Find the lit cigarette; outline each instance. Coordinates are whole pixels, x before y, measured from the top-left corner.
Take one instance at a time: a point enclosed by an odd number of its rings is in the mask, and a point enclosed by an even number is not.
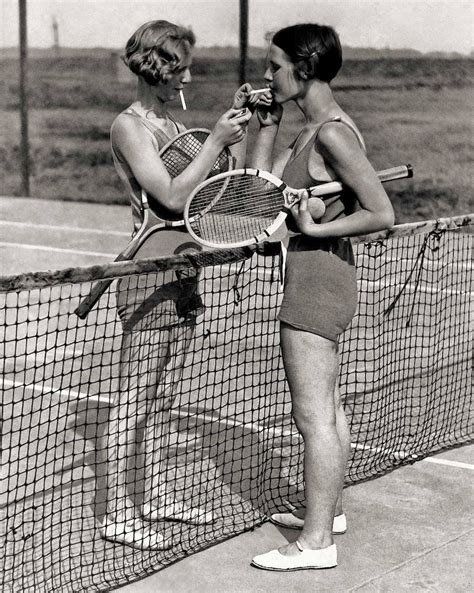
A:
[[[182,108],[185,112],[187,109],[187,108],[183,92],[181,89],[179,92],[179,94],[182,106]]]
[[[263,89],[259,89],[253,90],[249,93],[250,95],[261,94],[266,92],[270,90],[269,88],[261,88]]]

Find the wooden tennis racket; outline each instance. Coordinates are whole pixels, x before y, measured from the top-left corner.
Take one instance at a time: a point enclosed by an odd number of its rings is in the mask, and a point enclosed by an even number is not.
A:
[[[172,179],[181,174],[194,159],[200,151],[211,131],[199,128],[193,128],[179,134],[167,143],[160,151],[159,155]],[[146,192],[142,189],[141,196],[142,224],[124,250],[113,261],[131,260],[142,245],[151,235],[164,228],[177,227],[185,227],[183,217],[166,220],[157,215],[150,206]],[[80,318],[85,319],[90,311],[114,279],[104,279],[94,284],[88,296],[81,301],[74,313]],[[209,177],[228,171],[233,168],[233,158],[227,146],[220,154],[209,173]]]
[[[340,193],[344,189],[342,184],[337,181],[322,184],[306,189],[292,189],[274,175],[265,171],[247,168],[230,171],[216,176],[198,185],[189,197],[184,210],[184,219],[189,232],[197,242],[210,247],[239,247],[254,244],[265,240],[277,230],[286,218],[292,206],[301,200],[303,196],[317,197]],[[408,164],[376,172],[380,181],[385,182],[413,176],[413,168]],[[324,212],[324,205],[318,200],[322,207],[321,216]]]

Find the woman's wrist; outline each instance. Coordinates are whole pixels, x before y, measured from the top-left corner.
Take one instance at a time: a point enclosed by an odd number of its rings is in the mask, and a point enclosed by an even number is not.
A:
[[[320,226],[318,223],[313,223],[307,230],[305,234],[313,238],[317,239],[322,237]]]
[[[265,124],[261,124],[260,122],[259,133],[261,134],[265,134],[269,136],[274,135],[272,136],[276,136],[278,132],[280,123]]]
[[[219,138],[217,134],[216,134],[214,130],[212,130],[205,142],[204,144],[209,146],[210,151],[211,150],[215,150],[218,155],[225,147],[225,145],[223,141],[219,140]]]

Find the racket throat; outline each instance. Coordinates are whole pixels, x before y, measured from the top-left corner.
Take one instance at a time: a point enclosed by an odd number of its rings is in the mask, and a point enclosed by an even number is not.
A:
[[[286,189],[285,194],[285,207],[289,213],[292,207],[306,197],[309,197],[309,193],[307,189],[303,189],[295,190]]]

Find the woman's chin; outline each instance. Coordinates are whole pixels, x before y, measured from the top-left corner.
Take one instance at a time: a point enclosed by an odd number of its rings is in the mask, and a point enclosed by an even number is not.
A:
[[[272,92],[272,96],[273,102],[280,105],[281,104],[285,103],[289,99],[280,94]]]

